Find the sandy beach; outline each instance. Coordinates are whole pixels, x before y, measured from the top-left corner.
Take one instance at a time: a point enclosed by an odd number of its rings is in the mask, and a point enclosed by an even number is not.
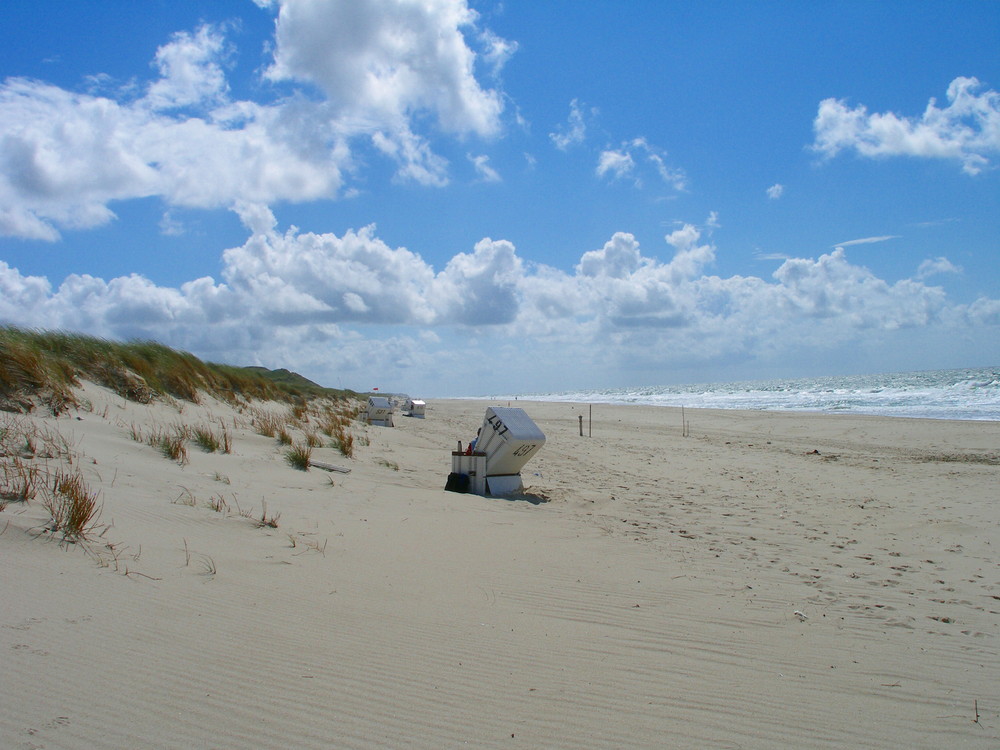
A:
[[[1000,424],[789,413],[699,411],[664,408],[593,405],[553,403],[519,402],[548,438],[524,471],[525,495],[510,500],[445,492],[452,449],[475,435],[489,401],[429,401],[425,420],[396,415],[394,428],[354,424],[354,458],[322,446],[312,457],[350,471],[295,470],[277,441],[256,433],[251,415],[216,401],[136,404],[86,384],[84,407],[55,417],[0,414],[4,428],[35,432],[35,446],[22,461],[78,467],[103,505],[89,542],[66,543],[43,531],[49,514],[37,503],[9,502],[0,515],[2,700],[0,746],[7,748],[834,748],[997,748],[1000,735]],[[191,443],[183,465],[133,437],[133,433],[184,424],[223,427],[232,435],[232,453],[206,452]]]

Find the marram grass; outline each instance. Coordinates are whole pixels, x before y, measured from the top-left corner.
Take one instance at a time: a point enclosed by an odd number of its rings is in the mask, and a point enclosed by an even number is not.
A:
[[[193,355],[153,341],[118,342],[76,333],[27,329],[0,325],[0,406],[7,410],[30,411],[36,402],[42,402],[56,415],[79,405],[73,392],[83,379],[111,388],[122,397],[145,404],[158,397],[170,397],[198,403],[204,393],[231,403],[243,403],[254,400],[282,401],[291,404],[293,409],[304,412],[304,404],[315,397],[354,401],[358,396],[355,392],[321,388],[305,381],[270,379],[262,368],[244,368],[204,362]]]

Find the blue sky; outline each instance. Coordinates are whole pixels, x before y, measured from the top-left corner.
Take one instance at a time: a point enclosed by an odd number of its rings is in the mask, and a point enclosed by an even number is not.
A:
[[[991,2],[587,2],[519,0],[238,0],[87,3],[14,0],[0,6],[0,322],[75,330],[115,339],[152,338],[213,361],[291,368],[325,385],[407,392],[430,397],[996,365],[1000,354],[1000,4]]]

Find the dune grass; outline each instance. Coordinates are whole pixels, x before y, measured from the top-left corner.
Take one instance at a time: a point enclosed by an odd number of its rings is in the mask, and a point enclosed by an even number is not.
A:
[[[192,429],[194,442],[203,450],[208,453],[220,452],[227,454],[231,453],[232,449],[232,435],[224,426],[219,434],[208,427],[202,426],[197,426]]]
[[[262,511],[260,519],[255,519],[255,525],[259,528],[277,528],[281,513],[269,515],[267,509],[266,502],[262,501]]]
[[[337,410],[328,407],[320,416],[318,420],[320,430],[331,438],[331,447],[335,448],[344,456],[348,458],[353,457],[354,449],[354,437],[349,428],[351,423],[358,415],[358,409],[352,409],[348,407]]]
[[[58,433],[22,414],[43,406],[56,417],[71,409],[93,410],[92,404],[77,392],[84,380],[108,387],[123,398],[143,404],[162,399],[199,403],[206,394],[232,404],[243,414],[249,413],[255,430],[288,446],[285,456],[291,466],[307,472],[313,449],[322,447],[324,432],[345,457],[353,456],[354,437],[349,428],[361,410],[359,393],[324,389],[286,370],[279,371],[280,380],[271,379],[263,368],[242,368],[203,362],[192,355],[151,341],[116,342],[74,333],[30,330],[0,325],[0,510],[12,503],[39,503],[51,517],[44,530],[70,542],[86,542],[98,534],[101,511],[100,492],[89,489],[79,466],[81,460]],[[150,445],[181,465],[187,464],[189,442],[208,452],[232,452],[232,435],[224,423],[220,427],[179,425],[125,426],[132,440]],[[241,510],[234,493],[232,500],[239,513],[261,528],[277,528],[280,514],[269,514],[265,503],[259,516]],[[229,503],[220,492],[206,503],[209,509],[226,516],[230,511]],[[251,404],[256,401],[287,404],[286,410],[266,411]],[[195,506],[198,500],[187,490],[173,502]],[[229,484],[228,478],[216,473],[216,480]],[[214,575],[214,563],[205,566]],[[292,438],[296,430],[303,439]],[[53,458],[60,468],[49,465]]]
[[[93,531],[101,514],[101,507],[98,502],[98,493],[90,491],[79,471],[65,471],[61,469],[55,472],[52,484],[52,491],[47,493],[42,501],[42,506],[49,512],[51,519],[49,530],[55,533],[60,531],[64,539],[71,541],[85,539],[89,533]]]
[[[354,452],[354,435],[344,428],[340,428],[332,437],[331,444],[335,448],[346,458],[353,458]]]
[[[275,438],[280,431],[286,429],[288,418],[289,417],[277,414],[271,411],[260,409],[254,409],[252,412],[252,423],[257,433],[265,437]]]
[[[288,378],[284,370],[280,379],[269,379],[267,370],[202,362],[193,355],[153,341],[118,342],[71,332],[33,330],[0,325],[0,406],[8,410],[30,411],[38,400],[57,415],[79,405],[73,391],[85,379],[112,389],[124,398],[146,404],[155,398],[167,396],[198,403],[203,392],[233,404],[259,400],[282,401],[304,411],[309,400],[319,398],[350,400],[360,398],[356,392],[322,388],[302,378]]]
[[[312,453],[312,447],[307,444],[297,443],[286,451],[285,457],[288,463],[295,468],[304,471],[308,471]]]
[[[43,482],[39,467],[17,456],[12,456],[9,461],[4,461],[0,475],[0,502],[7,502],[12,501],[27,502],[35,498]]]

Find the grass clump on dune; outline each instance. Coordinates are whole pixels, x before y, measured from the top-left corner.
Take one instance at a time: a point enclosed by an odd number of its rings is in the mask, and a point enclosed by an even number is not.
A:
[[[197,426],[192,430],[195,443],[203,450],[208,453],[220,452],[227,454],[231,453],[232,449],[232,435],[223,427],[221,433],[216,433],[207,427],[201,426]]]
[[[304,471],[308,471],[312,453],[312,449],[308,444],[296,444],[289,448],[285,455],[289,464],[295,468]]]
[[[53,533],[60,532],[65,540],[76,541],[83,539],[95,528],[101,512],[101,507],[98,503],[98,494],[90,491],[80,473],[57,470],[53,479],[51,492],[46,494],[42,504],[52,517],[48,529]]]

